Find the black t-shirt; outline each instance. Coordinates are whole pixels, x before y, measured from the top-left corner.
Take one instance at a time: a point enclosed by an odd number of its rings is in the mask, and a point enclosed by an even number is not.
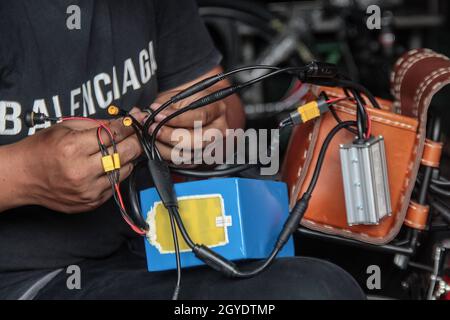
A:
[[[20,117],[32,110],[54,116],[81,115],[106,119],[106,107],[113,102],[128,110],[134,106],[144,108],[150,105],[158,93],[190,81],[210,70],[220,62],[220,55],[216,50],[197,12],[195,0],[1,0],[0,5],[0,144],[13,143],[46,126],[38,126],[34,129],[27,128]],[[67,215],[39,207],[24,207],[0,213],[0,271],[43,269],[63,267],[87,258],[100,258],[112,254],[132,235],[114,204],[110,201],[97,210],[81,214]],[[73,14],[78,14],[79,7],[80,29],[76,25]]]

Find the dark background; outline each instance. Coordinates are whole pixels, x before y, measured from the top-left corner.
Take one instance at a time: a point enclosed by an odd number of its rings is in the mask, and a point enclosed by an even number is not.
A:
[[[223,65],[226,70],[241,65],[261,62],[261,58],[269,49],[275,55],[283,50],[281,39],[290,37],[304,46],[314,59],[336,63],[342,72],[364,85],[377,96],[390,99],[389,78],[393,64],[404,53],[413,48],[425,47],[450,56],[450,43],[448,39],[450,28],[448,1],[438,0],[425,1],[421,0],[360,1],[352,0],[318,1],[274,1],[198,0],[200,11],[217,46],[224,56]],[[423,299],[430,274],[412,266],[416,262],[423,266],[431,266],[431,252],[438,239],[449,238],[448,225],[443,231],[431,232],[421,238],[417,254],[409,260],[410,264],[403,268],[394,263],[395,254],[375,251],[369,248],[360,248],[321,239],[315,239],[297,234],[296,239],[297,254],[318,257],[332,261],[348,271],[366,288],[367,266],[375,264],[382,268],[382,290],[367,291],[372,297],[414,299]],[[271,103],[281,100],[291,88],[291,80],[281,77],[266,83],[261,87],[250,90],[243,95],[250,127],[273,127],[280,118],[276,113],[264,112],[255,114],[251,112],[254,105]],[[442,141],[446,142],[450,131],[450,88],[446,87],[434,98],[430,112],[441,117],[443,125]],[[381,30],[369,30],[366,25],[367,17],[366,8],[373,3],[381,8]],[[277,61],[277,65],[298,65],[308,62],[308,55],[294,52]],[[440,174],[449,178],[449,147],[446,143]]]

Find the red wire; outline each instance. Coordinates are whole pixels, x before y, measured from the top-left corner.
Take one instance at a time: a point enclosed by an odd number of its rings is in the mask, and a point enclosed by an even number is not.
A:
[[[79,120],[85,120],[93,122],[99,125],[99,127],[100,127],[107,131],[107,132],[111,139],[113,139],[114,135],[113,136],[112,132],[109,127],[108,128],[105,124],[98,120],[90,118],[84,117],[78,117],[75,116],[71,117],[64,117],[63,116],[62,121]],[[100,140],[102,144],[104,144],[102,139],[100,134]]]
[[[103,123],[102,122],[95,119],[84,117],[64,117],[60,119],[63,121],[80,120],[85,120],[89,121],[94,122],[99,125],[99,126],[97,130],[97,134],[101,143],[101,144],[105,145],[103,139],[101,135],[101,131],[102,129],[106,130],[112,141],[114,137],[109,127],[108,127]],[[121,208],[125,213],[126,211],[125,207],[118,182],[113,185]],[[132,230],[141,235],[145,235],[147,233],[137,227],[123,214],[122,215],[122,216],[125,221],[132,229]]]
[[[117,194],[119,203],[122,209],[123,210],[125,211],[126,210],[124,205],[120,189],[118,184],[116,182],[114,185],[115,190]],[[130,222],[126,216],[123,216],[124,219],[131,228],[137,233],[141,235],[144,235],[145,233],[146,232],[138,228],[133,224]]]
[[[101,144],[104,146],[105,144],[102,137],[101,133],[102,127],[98,127],[97,134],[97,135],[99,139]]]
[[[341,101],[346,100],[352,99],[348,97],[336,97],[338,98],[333,98],[326,101],[326,103],[331,104]]]

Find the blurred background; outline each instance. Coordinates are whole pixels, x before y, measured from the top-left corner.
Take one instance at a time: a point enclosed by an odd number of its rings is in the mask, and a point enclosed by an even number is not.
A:
[[[223,65],[225,69],[251,64],[267,64],[280,66],[301,65],[312,60],[318,60],[337,64],[342,72],[354,80],[363,84],[376,96],[391,99],[389,79],[393,64],[402,54],[411,49],[425,47],[450,56],[450,43],[447,39],[450,30],[449,15],[449,2],[444,0],[339,0],[294,1],[240,0],[197,0],[200,12],[217,46],[223,55]],[[245,105],[249,127],[274,127],[284,115],[282,111],[291,108],[302,94],[297,83],[288,76],[280,76],[264,82],[245,91],[242,95]],[[440,112],[444,123],[450,122],[450,112],[446,111],[450,89],[445,89],[433,100],[433,109]],[[372,29],[368,27],[373,11],[367,14],[368,7],[374,5],[379,8],[379,25]],[[257,71],[250,74],[243,74],[237,81],[260,75]],[[445,133],[450,135],[450,126],[444,126]],[[443,168],[448,173],[450,168]],[[446,154],[450,154],[448,147]]]
[[[218,48],[223,53],[223,65],[225,69],[252,64],[267,64],[279,66],[298,66],[313,60],[318,60],[337,64],[341,72],[364,85],[375,95],[387,99],[391,98],[389,79],[393,64],[402,54],[411,49],[425,47],[450,56],[449,30],[449,2],[445,0],[338,0],[304,1],[228,0],[197,0],[200,12]],[[428,286],[431,261],[430,253],[437,240],[432,238],[448,238],[448,220],[441,232],[433,233],[423,242],[416,258],[420,263],[409,261],[405,264],[401,256],[325,241],[319,237],[312,238],[298,235],[296,240],[298,253],[323,258],[338,264],[355,276],[364,289],[367,277],[366,269],[369,264],[380,265],[383,273],[381,290],[368,293],[375,297],[424,299]],[[297,103],[304,93],[305,87],[289,77],[279,76],[247,90],[242,94],[249,127],[258,128],[276,127],[280,118]],[[450,133],[450,88],[444,88],[433,100],[430,112],[438,114],[442,122],[442,140],[446,141]],[[450,177],[449,161],[450,149],[447,142],[441,172],[442,177]],[[254,71],[234,80],[241,81],[258,76],[260,71]],[[289,138],[288,134],[283,137],[285,145]],[[444,201],[450,206],[450,198],[445,197]],[[372,20],[376,15],[380,20]]]

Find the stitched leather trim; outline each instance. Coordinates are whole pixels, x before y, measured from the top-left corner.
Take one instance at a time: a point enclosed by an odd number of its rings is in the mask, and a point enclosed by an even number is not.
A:
[[[443,143],[438,142],[434,142],[428,139],[426,139],[424,145],[424,149],[422,157],[421,163],[426,166],[438,168],[440,164],[440,159],[442,154],[443,144]]]
[[[429,208],[430,207],[421,205],[413,201],[411,201],[408,208],[404,223],[408,226],[415,229],[424,230],[426,227],[428,219],[429,212]]]

